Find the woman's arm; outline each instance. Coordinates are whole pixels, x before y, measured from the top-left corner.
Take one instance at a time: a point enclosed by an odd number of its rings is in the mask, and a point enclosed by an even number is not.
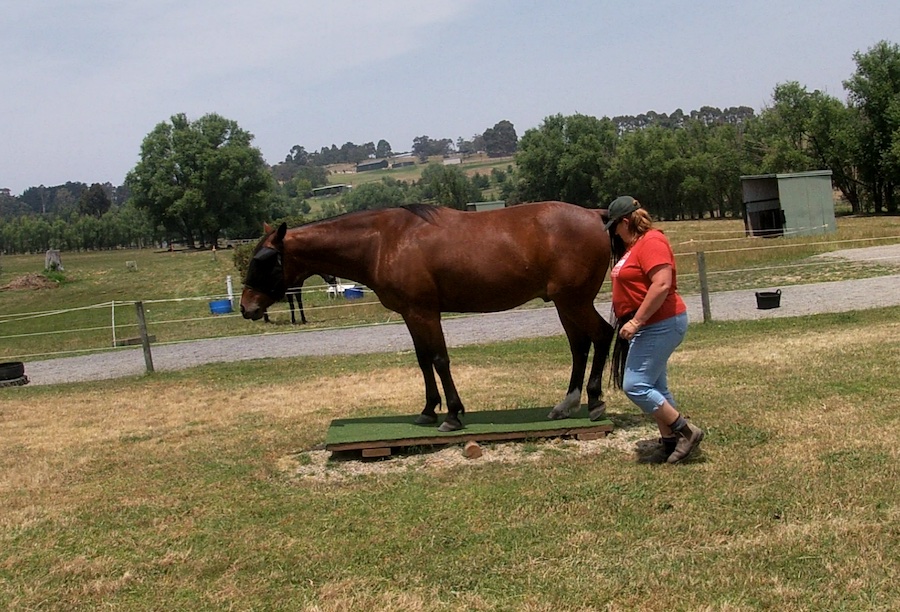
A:
[[[672,283],[672,266],[668,264],[661,264],[651,269],[648,275],[651,282],[645,297],[633,318],[621,328],[620,335],[624,340],[629,340],[663,304],[671,289]]]

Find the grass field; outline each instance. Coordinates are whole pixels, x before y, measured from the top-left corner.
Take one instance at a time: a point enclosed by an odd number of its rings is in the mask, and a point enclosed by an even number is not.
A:
[[[488,446],[482,459],[464,461],[460,449],[418,449],[403,457],[373,462],[326,456],[319,450],[331,419],[382,414],[412,416],[421,409],[421,383],[412,354],[400,354],[242,362],[98,383],[0,389],[0,608],[12,610],[511,610],[887,610],[900,608],[900,451],[897,444],[900,347],[900,307],[845,314],[691,326],[686,342],[673,356],[669,379],[683,410],[709,432],[699,455],[683,466],[650,466],[635,462],[633,450],[655,438],[651,426],[619,392],[606,392],[615,435],[601,442],[531,442]],[[456,381],[470,411],[547,407],[560,399],[568,378],[569,354],[563,337],[454,349]]]
[[[114,341],[138,336],[134,302],[143,300],[150,333],[161,343],[202,338],[266,333],[286,329],[290,321],[286,303],[272,308],[274,326],[246,322],[237,314],[211,316],[208,301],[226,296],[226,278],[231,275],[235,293],[239,295],[241,283],[230,250],[208,251],[157,252],[149,249],[62,254],[65,282],[52,289],[0,291],[0,360],[30,360],[110,349]],[[810,259],[814,255],[839,249],[900,243],[900,217],[840,217],[837,232],[828,235],[769,240],[743,237],[743,223],[734,220],[661,223],[676,251],[680,291],[684,294],[700,293],[696,252],[705,251],[710,291],[756,288],[858,278],[896,273],[896,265]],[[307,284],[304,300],[310,328],[326,328],[347,325],[399,321],[399,316],[383,308],[371,293],[356,301],[328,298],[321,278],[313,277]],[[43,269],[43,255],[0,256],[0,287]],[[601,291],[599,300],[609,300],[608,283]],[[538,299],[525,307],[544,305]],[[126,264],[134,261],[136,270]]]
[[[444,159],[438,155],[429,159],[425,165],[417,161],[416,165],[366,171],[357,173],[353,164],[334,165],[329,167],[330,174],[327,181],[332,185],[345,184],[354,187],[375,182],[379,182],[386,178],[402,182],[413,183],[420,179],[424,168],[429,164],[442,164]],[[515,166],[514,157],[490,158],[485,155],[468,157],[457,167],[469,177],[479,174],[490,177],[494,169],[506,171],[510,166]],[[320,212],[323,206],[335,201],[333,196],[323,196],[309,199],[309,204],[314,215]],[[488,199],[496,196],[496,189],[487,191],[483,195]]]
[[[347,165],[332,168],[332,174],[328,175],[329,184],[347,184],[355,187],[367,183],[380,181],[384,178],[389,178],[400,181],[411,182],[419,180],[426,164],[417,163],[412,166],[374,170],[357,173],[351,170],[353,165]],[[514,165],[514,157],[490,158],[486,156],[468,157],[458,167],[469,176],[479,173],[485,176],[490,176],[493,169],[496,168],[505,171],[510,165]],[[430,158],[428,163],[439,164],[443,161],[440,157]]]

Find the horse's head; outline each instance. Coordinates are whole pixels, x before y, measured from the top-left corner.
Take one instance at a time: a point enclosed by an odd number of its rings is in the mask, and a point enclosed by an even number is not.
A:
[[[250,261],[241,298],[240,307],[243,318],[257,320],[263,317],[267,308],[284,297],[287,287],[284,271],[283,258],[284,238],[288,227],[283,223],[274,231],[266,224],[266,235],[258,244]]]

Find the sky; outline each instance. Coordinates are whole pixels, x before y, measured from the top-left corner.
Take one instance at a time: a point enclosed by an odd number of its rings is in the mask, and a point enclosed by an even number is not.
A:
[[[854,53],[865,52],[882,40],[900,44],[900,3],[895,0],[681,0],[560,0],[252,0],[4,0],[0,8],[0,186],[18,195],[31,186],[52,186],[71,181],[120,185],[139,159],[141,143],[155,126],[182,112],[192,121],[212,112],[224,116],[255,136],[253,143],[270,165],[282,161],[295,144],[313,152],[337,144],[388,141],[395,152],[410,150],[415,137],[469,139],[504,120],[511,121],[520,137],[552,115],[588,114],[597,117],[698,110],[701,106],[766,108],[777,84],[793,81],[847,101],[842,82],[855,73]]]

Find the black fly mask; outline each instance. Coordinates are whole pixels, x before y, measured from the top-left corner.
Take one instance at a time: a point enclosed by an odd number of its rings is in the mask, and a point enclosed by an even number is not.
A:
[[[276,301],[280,300],[285,296],[286,288],[284,276],[282,257],[281,253],[271,247],[263,247],[251,259],[244,285],[253,290],[266,295]]]

